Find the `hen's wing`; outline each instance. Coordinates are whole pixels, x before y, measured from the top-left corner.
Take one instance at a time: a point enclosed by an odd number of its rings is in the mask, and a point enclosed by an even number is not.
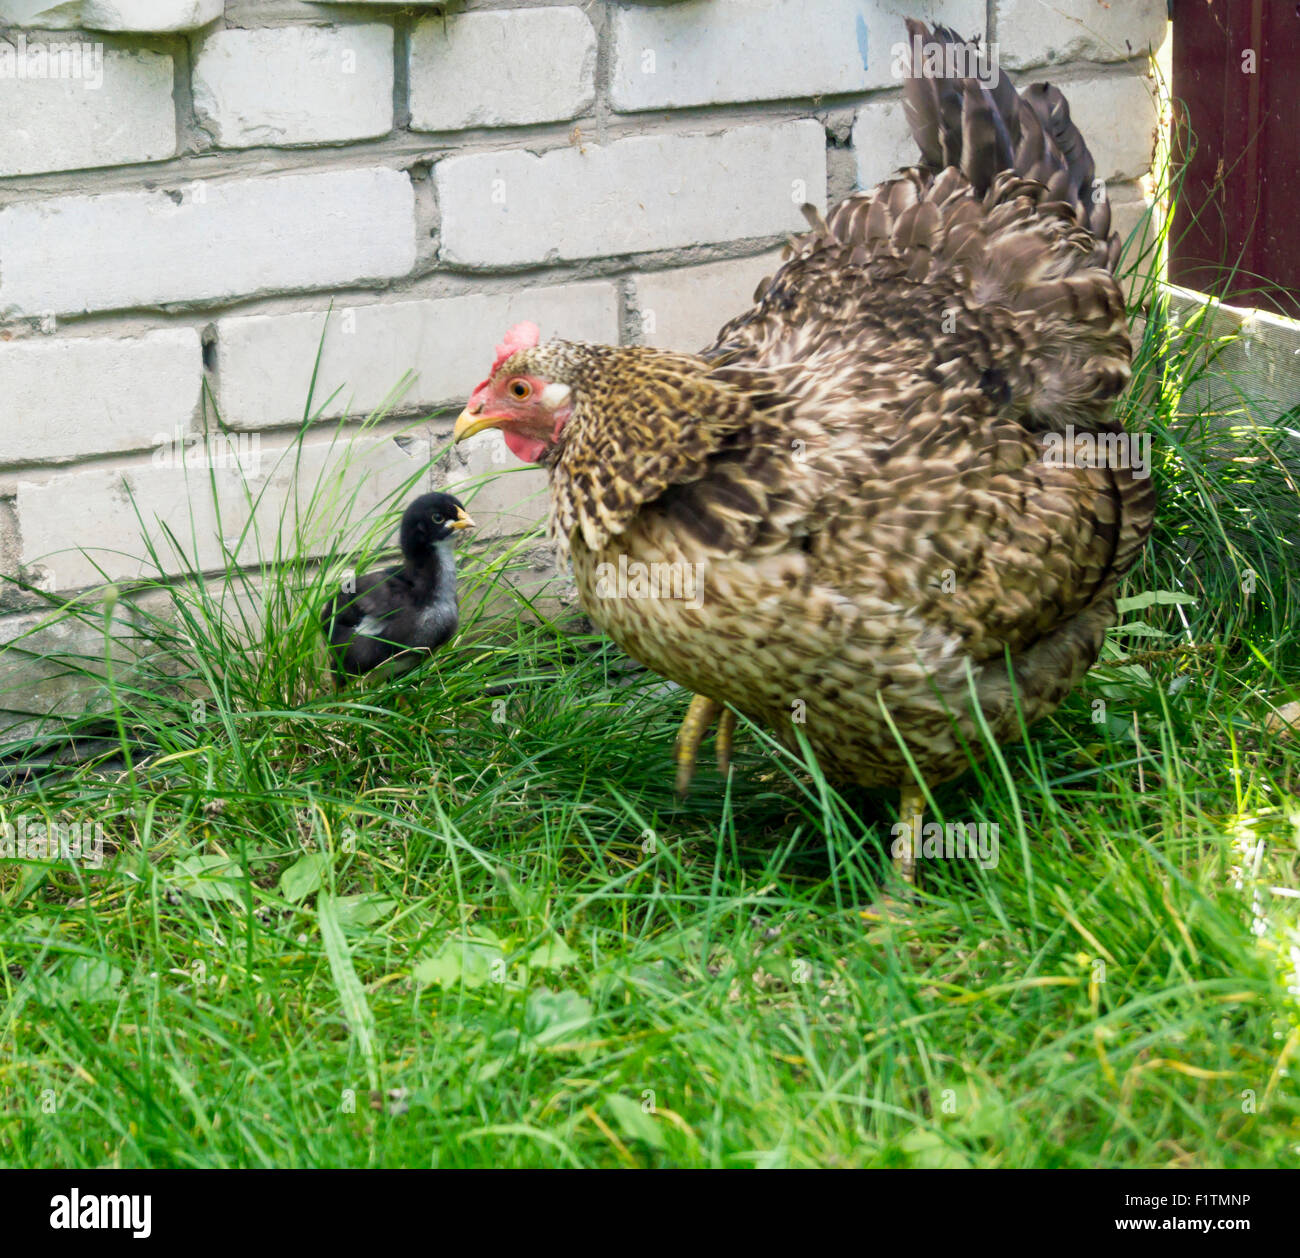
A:
[[[792,243],[788,262],[758,289],[755,307],[726,325],[705,355],[714,383],[752,399],[751,423],[719,443],[704,475],[670,488],[660,507],[715,553],[763,555],[798,550],[798,582],[835,588],[852,608],[887,599],[916,607],[922,622],[958,633],[975,659],[1022,650],[1103,597],[1135,560],[1153,524],[1154,502],[1148,479],[1123,466],[1086,467],[1050,454],[1070,436],[1122,435],[1110,404],[1127,383],[1131,350],[1123,303],[1112,273],[1118,251],[1103,190],[1093,184],[1093,163],[1058,90],[1038,84],[1020,98],[1004,78],[993,91],[972,80],[908,80],[908,108],[924,159],[953,163],[938,172],[921,165],[840,204],[825,223],[812,212],[813,232]],[[1014,169],[998,169],[1013,153]]]

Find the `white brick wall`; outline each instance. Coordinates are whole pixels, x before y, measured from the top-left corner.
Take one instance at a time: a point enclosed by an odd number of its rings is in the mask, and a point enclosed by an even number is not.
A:
[[[1057,80],[1070,105],[1071,115],[1085,137],[1096,162],[1098,177],[1108,180],[1133,180],[1150,170],[1158,112],[1151,84],[1131,74],[1109,74],[1100,76]],[[917,157],[900,98],[867,102],[857,112],[853,132],[853,147],[856,161],[857,187],[868,189]]]
[[[150,162],[170,157],[176,152],[176,119],[173,98],[173,64],[171,56],[150,51],[103,49],[100,58],[80,57],[82,77],[33,79],[0,78],[0,176],[6,176]]]
[[[0,253],[8,262],[0,276],[0,313],[31,314],[108,310],[175,302],[236,298],[262,292],[319,288],[404,275],[415,261],[414,200],[407,175],[382,168],[305,173],[268,178],[197,181],[174,192],[146,191],[28,201],[0,210]],[[108,265],[86,266],[86,257],[105,259]]]
[[[415,370],[415,380],[397,405],[402,409],[448,406],[465,398],[467,375],[491,363],[495,347],[508,327],[526,317],[539,323],[544,335],[602,342],[619,340],[618,295],[613,283],[599,282],[494,294],[473,294],[443,299],[337,307],[327,321],[325,311],[233,317],[217,322],[217,394],[224,423],[234,428],[250,430],[301,422],[322,333],[326,332],[313,406],[325,419],[368,414],[378,408],[408,371]]]
[[[376,23],[335,28],[291,27],[248,30],[215,30],[201,41],[193,66],[193,102],[198,123],[223,147],[312,144],[360,139],[387,134],[393,126],[394,34],[391,26]]]
[[[813,10],[805,0],[691,0],[687,3],[617,9],[614,14],[614,73],[610,96],[615,109],[651,109],[794,97],[841,95],[898,85],[896,45],[907,41],[903,17],[918,17],[975,35],[984,32],[984,0],[878,0],[864,5],[860,0],[820,0]]]
[[[1145,55],[1148,47],[1158,48],[1163,40],[1167,19],[1167,0],[1112,0],[1108,3],[1084,0],[995,0],[994,13],[1001,53],[1000,64],[1011,70],[1075,61],[1118,62]]]
[[[177,575],[193,569],[211,571],[223,567],[223,544],[245,562],[276,553],[277,537],[288,539],[294,526],[293,487],[304,513],[314,498],[323,506],[310,516],[300,541],[303,554],[326,554],[336,545],[342,504],[356,520],[377,509],[412,476],[418,476],[409,497],[429,488],[427,440],[397,442],[391,437],[363,437],[346,444],[323,438],[307,442],[298,461],[285,441],[260,440],[257,452],[258,472],[246,478],[233,467],[204,468],[145,463],[129,468],[95,467],[18,482],[16,502],[22,544],[21,562],[30,569],[50,569],[62,589],[158,575],[141,538],[140,520],[166,574]]]
[[[658,135],[617,140],[606,146],[566,147],[538,156],[518,150],[449,158],[437,166],[438,196],[443,215],[442,256],[448,262],[471,267],[510,266],[666,249],[730,239],[760,238],[805,227],[798,205],[806,199],[824,205],[826,181],[824,134],[818,123],[808,120],[777,125],[742,127],[712,136]]]
[[[986,6],[984,0],[875,0],[860,7],[868,28],[867,86],[869,90],[901,88],[900,51],[908,44],[904,18],[914,17],[929,23],[942,23],[967,36],[985,35]]]
[[[1151,167],[1157,119],[1157,108],[1152,89],[1146,81],[1127,74],[1109,74],[1080,80],[1060,80],[1059,85],[1067,97],[1072,119],[1085,137],[1095,160],[1097,177],[1106,180],[1130,180],[1145,174]]]
[[[661,7],[638,6],[616,9],[613,15],[614,52],[611,99],[614,109],[630,111],[756,100],[831,96],[899,85],[894,47],[906,40],[905,15],[944,23],[969,34],[983,33],[985,16],[983,0],[881,0],[865,4],[858,0],[820,0],[814,9],[802,0],[689,0]]]
[[[484,432],[472,437],[449,453],[446,461],[449,466],[445,489],[466,503],[476,521],[475,540],[479,542],[526,532],[546,515],[548,482],[545,470],[523,466],[503,452],[503,444],[496,433]]]
[[[150,449],[159,434],[189,431],[199,403],[202,380],[202,357],[198,334],[190,328],[163,329],[137,337],[85,337],[0,343],[0,393],[8,420],[48,413],[58,416],[57,424],[47,426],[29,422],[0,423],[0,465],[62,460],[103,453]]]
[[[0,0],[0,24],[51,29],[79,29],[114,32],[170,32],[196,29],[222,17],[223,0]]]
[[[432,131],[525,124],[573,118],[591,108],[595,93],[596,35],[590,21],[579,7],[565,6],[431,17],[416,24],[410,40],[409,76],[411,95],[411,126],[417,130]]]
[[[869,34],[863,5],[856,0],[821,0],[815,14],[795,0],[694,0],[665,7],[617,9],[613,14],[613,74],[611,98],[615,110],[636,110],[858,92],[866,89]]]
[[[857,112],[852,133],[856,172],[856,187],[863,189],[870,188],[889,177],[901,167],[916,161],[916,152],[900,97],[867,102]]]
[[[634,288],[638,330],[643,343],[657,347],[693,352],[709,345],[722,325],[752,305],[756,286],[781,266],[781,250],[773,250],[753,257],[637,275]]]
[[[479,539],[520,532],[543,514],[542,475],[512,471],[490,433],[428,465],[429,439],[445,444],[453,411],[485,371],[503,330],[520,319],[538,320],[545,335],[698,349],[750,301],[755,283],[776,268],[782,238],[805,227],[798,205],[875,183],[915,157],[900,106],[899,52],[907,14],[997,41],[1002,66],[1058,79],[1111,187],[1121,227],[1140,216],[1154,117],[1138,54],[1165,30],[1161,0],[594,0],[554,2],[386,0],[0,0],[0,533],[0,577],[44,571],[56,589],[73,590],[101,579],[76,547],[96,543],[110,578],[127,581],[143,569],[135,502],[156,537],[158,515],[196,544],[200,568],[221,560],[205,469],[167,466],[158,438],[202,430],[205,383],[235,438],[260,440],[265,470],[300,421],[328,309],[333,306],[314,397],[327,422],[306,435],[308,478],[328,469],[353,441],[358,502],[322,523],[324,535],[370,510],[408,475],[473,496]],[[396,409],[416,438],[401,445],[358,426],[410,372],[414,381]],[[0,580],[0,644],[21,630],[34,601]],[[247,499],[231,471],[217,479],[226,534],[238,533]],[[289,488],[274,476],[262,504],[270,534]],[[77,51],[84,74],[66,73],[57,46]],[[339,538],[323,535],[307,549],[328,550]]]
[[[0,690],[4,711],[0,713],[0,745],[10,737],[17,739],[39,728],[38,722],[14,720],[14,713],[45,714],[53,711],[75,718],[97,702],[101,710],[106,706],[104,688],[96,678],[102,677],[106,645],[102,622],[53,618],[42,612],[0,617]],[[122,601],[112,612],[114,632],[108,645],[119,677],[130,656],[123,644],[130,636],[133,617],[131,604]],[[66,661],[74,658],[80,673],[71,673]]]

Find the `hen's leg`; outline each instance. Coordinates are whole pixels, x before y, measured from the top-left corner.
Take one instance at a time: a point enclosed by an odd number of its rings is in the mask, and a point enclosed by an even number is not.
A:
[[[907,886],[914,886],[916,882],[916,861],[915,840],[921,830],[920,822],[924,812],[924,795],[916,785],[902,787],[900,795],[899,821],[907,826],[906,836],[901,838],[899,850],[893,862],[895,872]]]
[[[736,717],[734,711],[724,706],[719,717],[715,741],[717,764],[720,773],[725,779],[729,772]]]
[[[925,802],[923,792],[915,785],[901,788],[898,822],[906,827],[906,832],[892,844],[894,874],[903,884],[901,901],[888,892],[860,914],[868,921],[904,923],[908,920],[910,910],[907,905],[914,899],[912,892],[916,885],[917,839],[920,834]]]
[[[719,705],[705,696],[695,694],[676,736],[674,756],[677,768],[675,788],[678,796],[682,798],[687,792],[694,774],[696,760],[701,742],[719,709]]]
[[[677,768],[675,787],[679,798],[686,795],[693,777],[700,744],[715,717],[720,717],[716,745],[719,769],[725,774],[729,768],[735,717],[729,709],[705,696],[695,694],[677,735],[674,756]]]

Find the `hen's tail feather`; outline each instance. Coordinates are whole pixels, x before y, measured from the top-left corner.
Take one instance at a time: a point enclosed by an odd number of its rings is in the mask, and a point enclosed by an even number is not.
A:
[[[963,82],[961,150],[961,170],[977,191],[986,192],[999,172],[1012,168],[1014,157],[1009,131],[992,94],[975,79],[968,79]]]
[[[1045,186],[1048,200],[1065,202],[1100,243],[1097,262],[1113,271],[1119,254],[1119,242],[1110,236],[1110,210],[1104,186],[1095,176],[1095,163],[1059,89],[1047,83],[1033,84],[1020,94],[1004,72],[992,73],[988,52],[975,41],[963,41],[942,24],[930,29],[923,22],[907,20],[913,64],[903,84],[905,113],[924,167],[935,173],[957,166],[981,196],[991,192],[1000,173],[1008,170]],[[932,71],[943,65],[941,75]]]
[[[906,102],[924,164],[902,170],[875,188],[849,195],[824,218],[809,207],[810,233],[790,241],[784,266],[756,293],[756,306],[726,324],[704,356],[711,362],[744,358],[779,361],[807,345],[806,325],[820,323],[842,338],[876,330],[867,313],[876,303],[875,292],[888,303],[914,287],[934,282],[933,290],[910,292],[909,305],[930,307],[934,338],[948,337],[954,309],[1015,347],[997,369],[1006,393],[1003,405],[1032,431],[1109,430],[1113,425],[1109,402],[1127,385],[1131,351],[1123,297],[1113,275],[1119,251],[1103,189],[1094,183],[1095,166],[1058,90],[1044,86],[1018,97],[1011,82],[982,73],[978,45],[960,43],[942,26],[933,37],[921,23],[909,23],[914,54],[930,38],[952,63],[937,68],[933,55],[921,68],[930,72],[905,80]],[[978,358],[983,332],[952,348],[951,361],[968,363]],[[849,301],[829,300],[827,292],[852,295]],[[1000,326],[1009,316],[1014,332]]]

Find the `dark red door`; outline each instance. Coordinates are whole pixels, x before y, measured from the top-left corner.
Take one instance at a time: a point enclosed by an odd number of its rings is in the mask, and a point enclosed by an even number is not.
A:
[[[1195,146],[1175,215],[1171,240],[1170,275],[1174,283],[1213,294],[1239,305],[1254,306],[1300,317],[1300,4],[1290,0],[1177,0],[1173,9],[1173,87],[1177,136],[1191,129]],[[1187,145],[1174,158],[1186,158]]]

